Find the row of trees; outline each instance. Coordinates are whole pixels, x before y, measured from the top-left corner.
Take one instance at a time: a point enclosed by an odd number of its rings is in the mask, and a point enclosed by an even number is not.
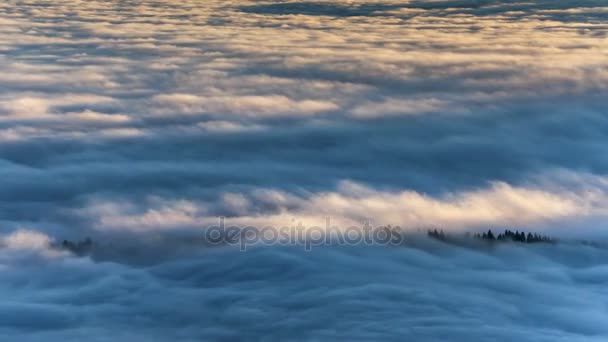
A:
[[[533,234],[529,232],[527,234],[523,231],[520,232],[518,231],[505,230],[504,233],[500,233],[497,237],[490,229],[487,233],[477,234],[474,235],[475,238],[487,240],[508,241],[520,242],[525,243],[551,242],[554,240],[549,237],[537,234]]]
[[[540,242],[551,243],[555,240],[547,236],[541,235],[535,233],[533,234],[529,232],[527,234],[523,231],[519,232],[518,230],[514,232],[508,229],[501,233],[496,236],[490,229],[486,232],[482,233],[477,233],[473,235],[473,238],[484,240],[495,241],[509,241],[525,243],[538,243]],[[429,230],[427,234],[430,237],[440,240],[446,240],[447,236],[442,230],[438,230]],[[471,236],[468,233],[467,236]]]

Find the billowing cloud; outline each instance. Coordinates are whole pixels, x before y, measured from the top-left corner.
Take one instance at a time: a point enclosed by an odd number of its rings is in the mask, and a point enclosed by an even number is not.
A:
[[[110,231],[154,232],[165,230],[193,229],[200,230],[217,224],[217,217],[227,217],[228,224],[244,227],[250,225],[260,228],[270,226],[277,228],[288,226],[296,222],[309,227],[322,226],[328,217],[339,229],[362,225],[368,222],[375,225],[396,225],[411,231],[422,228],[439,227],[448,231],[458,231],[491,227],[527,227],[546,228],[554,225],[577,230],[579,235],[604,235],[601,220],[608,217],[608,191],[606,178],[577,181],[575,191],[552,185],[525,187],[515,187],[505,183],[495,183],[484,189],[446,194],[438,198],[412,191],[394,192],[382,192],[351,182],[343,182],[336,192],[312,193],[302,196],[271,189],[256,189],[249,193],[223,193],[220,197],[205,201],[170,200],[153,197],[135,203],[129,202],[117,202],[110,200],[92,200],[85,209],[78,211],[81,216],[91,219],[95,230]],[[577,219],[595,220],[597,225],[583,228],[573,224]]]
[[[97,341],[122,340],[128,341],[161,340],[290,339],[328,339],[399,340],[405,338],[428,340],[450,339],[459,341],[490,340],[508,341],[515,337],[524,341],[602,341],[608,332],[602,323],[606,318],[604,285],[607,275],[605,264],[606,250],[601,248],[569,245],[520,247],[513,245],[502,245],[491,251],[463,248],[416,238],[406,245],[388,249],[384,247],[320,247],[310,252],[297,248],[257,248],[244,253],[229,249],[217,249],[203,253],[191,251],[191,257],[141,267],[107,262],[96,264],[87,259],[59,258],[17,263],[0,270],[0,290],[4,298],[0,307],[0,330],[4,336],[25,341],[54,340],[76,341],[85,338]]]
[[[222,217],[236,225],[322,224],[328,216],[335,225],[390,224],[413,230],[434,226],[452,232],[518,228],[572,240],[604,238],[608,201],[608,100],[608,6],[601,0],[552,1],[397,0],[205,1],[201,1],[20,0],[0,2],[0,335],[18,341],[65,340],[206,340],[355,339],[589,341],[606,339],[603,293],[605,251],[597,245],[502,246],[492,250],[439,245],[424,239],[400,249],[326,247],[314,254],[278,247],[259,248],[246,256],[225,248],[207,249],[198,244],[202,230]],[[90,236],[101,245],[92,258],[76,257],[59,248],[63,239],[80,240]]]

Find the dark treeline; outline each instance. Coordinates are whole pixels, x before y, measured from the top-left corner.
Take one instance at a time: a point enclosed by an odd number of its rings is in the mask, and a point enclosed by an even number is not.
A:
[[[442,230],[427,230],[427,235],[431,238],[447,242],[457,243],[469,240],[479,240],[491,242],[507,242],[530,243],[556,243],[557,240],[547,236],[534,233],[507,230],[497,235],[491,230],[481,233],[457,235],[447,234]],[[88,237],[80,241],[64,240],[60,243],[55,244],[54,248],[68,251],[76,255],[81,256],[91,255],[99,245]],[[401,233],[397,226],[393,231]]]
[[[529,243],[552,243],[556,242],[555,239],[539,234],[521,231],[512,231],[507,229],[502,233],[495,235],[490,229],[486,232],[473,234],[472,237],[475,239],[490,241],[506,242],[510,241],[514,242]],[[429,230],[427,234],[430,237],[441,240],[445,240],[449,238],[442,230],[438,230]],[[465,237],[471,237],[471,234],[466,234]]]

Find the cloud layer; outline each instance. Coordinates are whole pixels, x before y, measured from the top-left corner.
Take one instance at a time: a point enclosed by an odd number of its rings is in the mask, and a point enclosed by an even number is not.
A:
[[[328,193],[338,193],[343,182],[355,182],[390,199],[393,193],[406,193],[440,202],[478,192],[493,191],[494,184],[543,191],[543,178],[556,183],[556,173],[591,179],[605,176],[608,165],[605,143],[608,125],[603,94],[608,84],[605,9],[598,1],[556,2],[539,0],[532,3],[494,1],[481,5],[473,1],[267,2],[209,2],[203,7],[194,2],[141,2],[136,5],[109,1],[13,2],[2,4],[0,127],[2,178],[0,193],[7,209],[2,218],[10,228],[40,222],[38,229],[57,229],[69,232],[88,230],[95,223],[80,215],[90,203],[107,201],[141,203],[154,196],[169,202],[218,202],[227,194],[249,195],[261,191],[274,191],[314,201]],[[422,215],[425,220],[443,222],[442,218]],[[547,208],[546,216],[564,216]],[[275,215],[257,209],[256,216]],[[472,220],[445,223],[467,224]]]
[[[605,340],[604,268],[605,250],[565,245],[525,249],[508,245],[493,251],[467,250],[418,241],[401,249],[327,248],[311,254],[284,248],[258,249],[247,255],[224,249],[202,252],[186,243],[222,216],[237,225],[321,225],[328,216],[339,227],[370,221],[375,225],[391,224],[414,230],[430,226],[456,231],[512,227],[568,238],[605,238],[608,201],[608,8],[604,0],[506,0],[206,1],[17,0],[0,3],[0,334],[21,341],[62,340],[182,340],[282,340],[295,335],[305,340],[338,338],[369,340],[413,338],[419,340],[584,341]],[[98,259],[76,258],[53,247],[58,241],[88,236],[108,247]]]
[[[399,340],[508,341],[603,341],[608,334],[604,323],[607,317],[605,284],[607,280],[606,249],[579,245],[500,245],[491,250],[462,248],[423,238],[414,238],[405,245],[394,247],[319,247],[310,253],[298,248],[256,248],[244,253],[229,249],[191,250],[189,256],[144,267],[105,262],[93,264],[90,260],[57,255],[50,257],[13,257],[6,266],[7,251],[0,253],[0,292],[4,297],[0,309],[0,331],[5,337],[22,341],[62,340],[67,341],[90,340],[94,341],[241,340]],[[4,239],[14,240],[23,238],[12,235]]]

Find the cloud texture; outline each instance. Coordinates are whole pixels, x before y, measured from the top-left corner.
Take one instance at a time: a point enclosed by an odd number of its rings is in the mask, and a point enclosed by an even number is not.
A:
[[[20,1],[2,4],[2,85],[0,132],[3,182],[0,191],[8,209],[2,217],[10,227],[35,222],[69,231],[90,229],[95,218],[80,215],[91,203],[120,202],[146,203],[151,196],[169,203],[183,201],[216,203],[229,194],[248,197],[261,191],[280,193],[314,203],[319,197],[340,196],[340,183],[355,182],[389,200],[397,192],[439,203],[478,194],[480,206],[503,205],[492,197],[497,183],[524,191],[554,192],[543,183],[563,183],[564,174],[591,189],[606,174],[605,142],[608,125],[603,94],[608,84],[605,9],[596,1],[522,3],[496,0],[482,5],[474,1],[344,2],[208,2],[205,7],[194,3],[85,1],[34,2]],[[222,214],[244,217],[274,215],[275,204],[252,211],[243,206],[237,214],[230,206],[206,212],[211,216]],[[549,203],[544,216],[587,216],[588,211],[570,208],[554,211]],[[516,214],[505,218],[512,224],[528,224],[527,214],[520,223]],[[565,197],[581,195],[564,184]],[[455,226],[469,224],[472,220],[451,220]],[[421,215],[432,223],[444,221]],[[361,216],[377,216],[374,210]],[[381,222],[389,217],[372,217]],[[542,200],[537,211],[544,211]]]
[[[422,238],[415,238],[405,245],[394,247],[320,247],[310,252],[297,248],[255,248],[244,254],[232,249],[192,250],[188,256],[143,267],[58,256],[43,258],[39,256],[13,257],[6,266],[6,252],[1,253],[0,290],[4,298],[0,306],[0,332],[9,339],[24,341],[62,340],[131,341],[270,340],[377,340],[472,341],[603,341],[608,334],[604,321],[608,318],[605,285],[608,273],[604,260],[608,257],[606,249],[579,245],[501,245],[491,250],[461,248]]]
[[[603,250],[562,246],[523,248],[508,246],[492,252],[423,245],[398,249],[326,249],[310,254],[283,248],[259,249],[245,256],[228,249],[203,253],[185,243],[222,216],[236,225],[321,225],[328,216],[340,227],[370,221],[375,225],[391,224],[414,230],[431,226],[456,231],[517,227],[567,238],[605,239],[608,200],[608,7],[603,0],[437,0],[202,1],[13,0],[0,3],[0,299],[0,334],[19,340],[109,340],[117,340],[284,339],[288,334],[305,340],[356,337],[365,340],[406,337],[428,340],[603,340],[608,334],[600,323],[605,320]],[[55,249],[54,242],[88,236],[105,245],[103,258],[79,259]]]

